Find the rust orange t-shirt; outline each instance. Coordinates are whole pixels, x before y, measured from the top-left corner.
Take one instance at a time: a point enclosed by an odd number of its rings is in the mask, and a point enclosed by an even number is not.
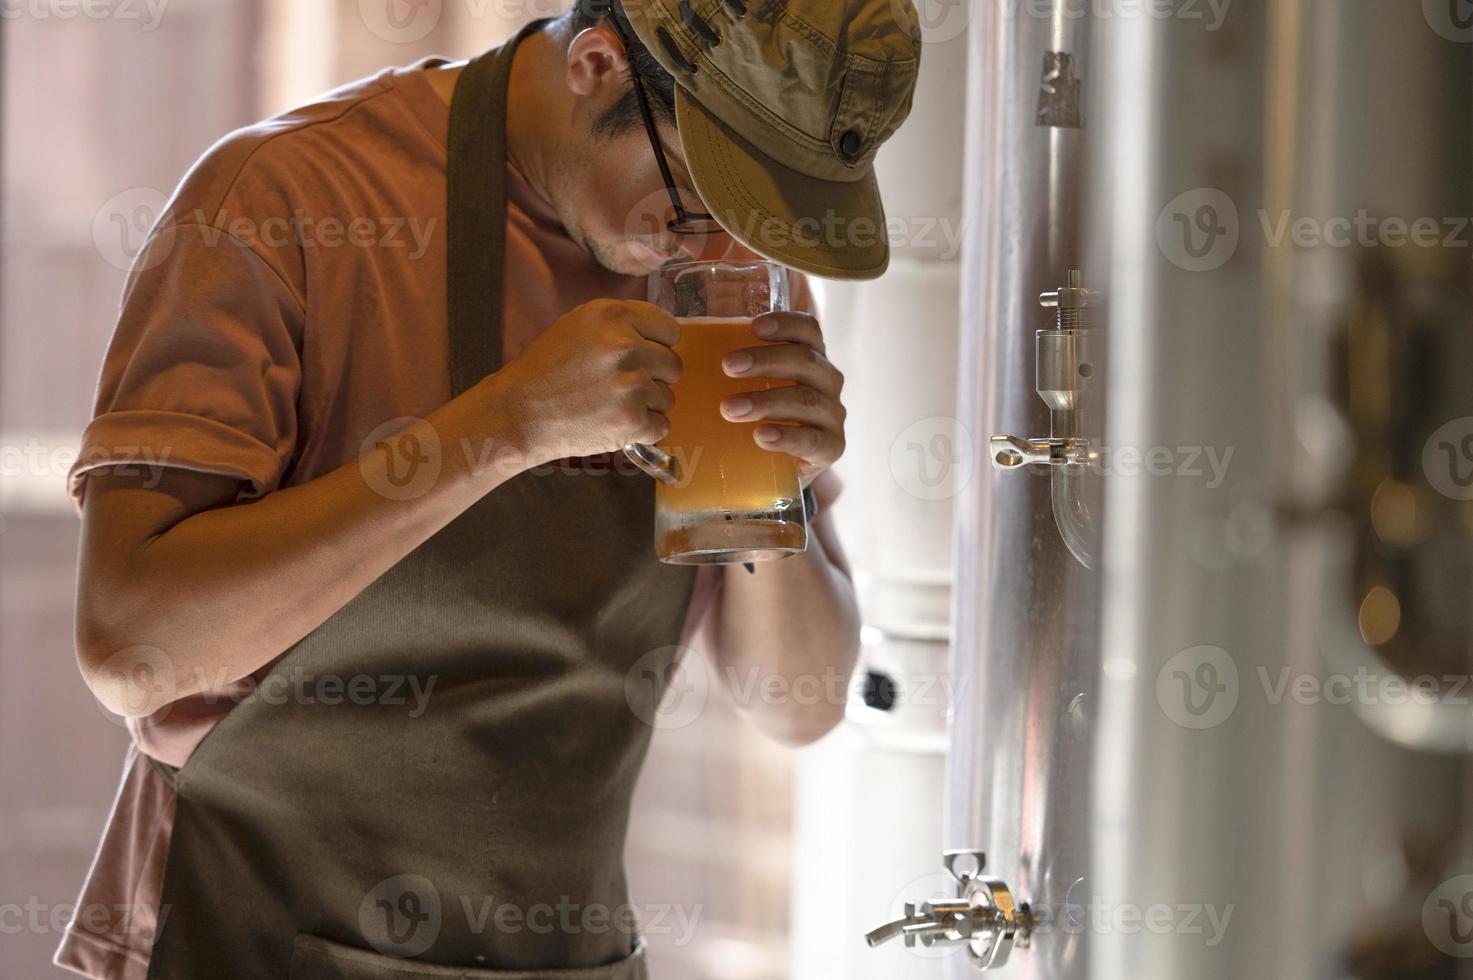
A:
[[[130,270],[118,322],[101,371],[94,413],[68,481],[73,503],[80,510],[90,470],[106,465],[178,467],[239,477],[243,501],[313,479],[361,455],[372,430],[391,419],[426,415],[450,399],[446,283],[446,175],[449,107],[431,85],[425,71],[447,59],[426,58],[341,87],[304,106],[228,135],[208,151],[184,179]],[[55,956],[58,965],[105,980],[144,980],[158,919],[163,867],[173,816],[173,792],[144,755],[178,767],[251,685],[247,681],[177,701],[150,719],[129,722],[132,739],[117,797],[73,919]],[[509,166],[503,363],[511,362],[538,333],[571,309],[597,297],[643,299],[646,282],[606,271],[568,237],[550,204]],[[702,566],[679,643],[694,648],[711,642],[721,567]],[[828,474],[814,486],[822,507],[838,497],[838,477]],[[795,275],[797,308],[813,309],[806,281]]]

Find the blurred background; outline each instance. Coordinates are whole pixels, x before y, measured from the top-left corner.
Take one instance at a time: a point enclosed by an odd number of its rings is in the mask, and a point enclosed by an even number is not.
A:
[[[842,727],[799,753],[769,745],[714,696],[692,721],[660,728],[639,788],[627,852],[635,902],[677,903],[699,917],[694,934],[652,934],[653,976],[677,980],[794,978],[1160,980],[1465,978],[1473,971],[1473,3],[1452,0],[921,0],[924,61],[911,119],[878,157],[894,257],[884,280],[820,288],[829,353],[848,377],[849,445],[836,515],[861,588],[865,654]],[[532,0],[177,0],[99,4],[94,17],[61,0],[4,5],[0,204],[0,977],[45,977],[116,789],[127,733],[90,698],[76,671],[70,638],[78,525],[61,485],[84,425],[127,266],[158,210],[190,164],[221,134],[392,64],[476,54],[562,4]]]

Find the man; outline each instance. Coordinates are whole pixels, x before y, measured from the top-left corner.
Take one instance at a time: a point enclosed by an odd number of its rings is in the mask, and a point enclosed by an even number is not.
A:
[[[689,645],[710,658],[753,723],[789,745],[812,742],[839,721],[860,625],[848,567],[825,509],[840,490],[831,467],[844,450],[842,383],[812,314],[761,317],[762,345],[727,363],[728,375],[796,382],[727,401],[722,411],[771,451],[791,453],[818,502],[807,554],[746,568],[665,566],[652,556],[653,484],[619,450],[666,434],[678,324],[642,298],[645,273],[668,260],[753,251],[800,271],[847,279],[879,276],[889,259],[871,161],[908,112],[920,52],[914,14],[899,0],[628,1],[585,5],[461,66],[433,59],[386,71],[220,141],[187,176],[135,262],[70,490],[83,516],[77,631],[80,668],[101,703],[127,719],[136,744],[80,907],[128,909],[126,920],[74,922],[56,962],[103,978],[512,976],[644,977],[644,943],[629,912],[621,858],[629,801],[664,680]],[[750,691],[799,690],[816,679],[825,697],[751,698]],[[532,910],[555,910],[554,928],[540,928]],[[405,227],[428,234],[415,249]]]

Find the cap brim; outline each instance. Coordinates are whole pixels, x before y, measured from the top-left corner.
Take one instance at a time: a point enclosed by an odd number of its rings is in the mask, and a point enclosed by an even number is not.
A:
[[[729,233],[748,248],[770,260],[823,278],[861,280],[877,278],[887,270],[890,252],[885,217],[877,183],[872,169],[854,182],[825,181],[794,171],[769,157],[724,124],[677,86],[675,105],[682,146],[695,188],[707,209]]]

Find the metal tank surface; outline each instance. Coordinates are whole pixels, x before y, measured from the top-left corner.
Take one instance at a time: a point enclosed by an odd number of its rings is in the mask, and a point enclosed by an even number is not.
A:
[[[1109,446],[1161,453],[1169,467],[1107,477],[1091,890],[1112,913],[1091,919],[1089,976],[1100,978],[1467,978],[1473,955],[1467,701],[1456,690],[1470,673],[1469,573],[1473,528],[1441,450],[1473,430],[1468,247],[1447,247],[1447,224],[1471,213],[1473,24],[1451,16],[1466,3],[1362,0],[1238,0],[1214,28],[1186,16],[1117,18],[1110,25],[1099,169],[1092,175],[1089,268],[1100,269],[1109,300]],[[1439,229],[1423,248],[1370,230],[1422,218]],[[1431,677],[1431,705],[1392,692]]]
[[[869,944],[905,943],[943,957],[947,975],[1108,980],[1422,980],[1473,977],[1473,526],[1473,148],[1473,10],[1465,0],[1242,0],[1154,4],[991,0],[973,4],[967,89],[967,189],[958,420],[990,460],[958,498],[950,733],[943,856],[950,887],[877,914]],[[1411,240],[1419,219],[1437,232]]]
[[[967,90],[967,186],[958,419],[982,457],[990,457],[956,499],[957,541],[952,625],[954,706],[942,864],[950,879],[950,895],[916,895],[897,920],[870,933],[871,945],[901,941],[943,954],[947,977],[964,977],[984,968],[1019,977],[1084,977],[1084,934],[1067,907],[1086,887],[1089,858],[1090,719],[1096,708],[1098,576],[1088,568],[1097,555],[1100,479],[1090,460],[1104,421],[1090,382],[1102,365],[1103,343],[1092,328],[1090,270],[1082,265],[1092,20],[1068,3],[986,3],[973,5]]]
[[[1004,885],[1024,913],[1005,963],[996,956],[1006,937],[981,929],[948,964],[948,978],[970,977],[983,964],[1017,979],[1085,977],[1087,935],[1070,906],[1089,889],[1091,720],[1096,708],[1098,575],[1085,567],[1098,549],[1097,528],[1060,518],[1097,508],[1100,477],[1065,440],[1098,438],[1103,421],[1097,399],[1084,396],[1105,347],[1085,317],[1084,304],[1060,299],[1100,285],[1084,260],[1084,227],[1094,72],[1093,21],[1076,3],[1049,4],[978,4],[972,34],[974,74],[969,78],[969,230],[964,291],[959,417],[994,459],[959,499],[953,677],[968,680],[951,725],[953,751],[948,765],[947,849],[985,853],[982,875]],[[970,897],[986,892],[971,882],[958,890]]]

